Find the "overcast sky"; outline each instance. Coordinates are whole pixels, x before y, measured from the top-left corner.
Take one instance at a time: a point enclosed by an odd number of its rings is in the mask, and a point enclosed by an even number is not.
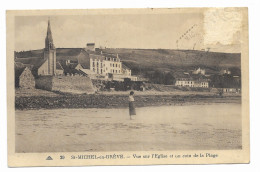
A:
[[[152,14],[104,15],[49,16],[20,16],[15,18],[15,51],[39,49],[44,48],[44,42],[46,35],[48,18],[50,18],[53,37],[56,48],[63,48],[61,47],[74,48],[85,47],[86,43],[95,42],[97,46],[105,46],[111,48],[144,48],[181,49],[201,49],[209,47],[216,51],[226,51],[225,47],[229,47],[229,51],[240,51],[239,46],[241,19],[237,19],[238,14],[231,12],[220,10],[211,10],[204,15],[201,13],[187,13],[165,14]],[[230,43],[232,45],[230,50]]]

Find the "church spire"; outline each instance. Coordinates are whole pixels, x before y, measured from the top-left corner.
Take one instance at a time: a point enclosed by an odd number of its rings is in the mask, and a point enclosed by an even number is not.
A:
[[[50,19],[48,19],[47,36],[46,34],[45,44],[45,48],[48,49],[54,49],[55,48],[54,45],[52,35],[50,21]]]

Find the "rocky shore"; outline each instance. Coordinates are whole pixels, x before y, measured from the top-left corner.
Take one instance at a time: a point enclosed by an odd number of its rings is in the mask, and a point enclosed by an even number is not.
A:
[[[15,107],[17,110],[38,109],[61,109],[67,108],[71,109],[80,108],[119,108],[128,107],[128,95],[117,95],[95,94],[90,95],[70,95],[48,96],[20,96],[15,98]],[[201,104],[224,103],[241,103],[241,96],[228,96],[220,97],[216,95],[199,95],[193,94],[195,95],[135,95],[135,103],[136,107],[154,106],[171,105],[178,105]]]

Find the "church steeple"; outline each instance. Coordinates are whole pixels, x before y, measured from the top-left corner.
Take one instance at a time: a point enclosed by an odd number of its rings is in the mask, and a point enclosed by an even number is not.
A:
[[[47,34],[45,40],[44,58],[45,60],[46,58],[47,64],[47,71],[46,75],[52,75],[52,76],[56,74],[56,50],[54,46],[52,35],[50,22],[50,18],[48,21]]]
[[[54,45],[52,35],[50,22],[50,18],[48,21],[47,34],[45,40],[45,48],[48,49],[54,49],[55,48]]]

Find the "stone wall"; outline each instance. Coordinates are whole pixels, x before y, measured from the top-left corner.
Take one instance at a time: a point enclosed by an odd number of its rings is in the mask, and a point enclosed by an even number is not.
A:
[[[72,93],[76,93],[80,94],[85,93],[89,94],[90,93],[94,93],[95,91],[91,79],[87,77],[83,76],[78,76],[78,75],[76,76],[54,76],[53,79],[53,83],[52,90],[55,91],[65,92]]]
[[[42,76],[38,77],[35,81],[35,86],[37,89],[41,89],[45,90],[52,91],[52,84],[53,86],[52,81],[52,76]]]
[[[43,77],[39,77],[36,81],[36,88],[44,89],[45,90],[62,92],[67,93],[84,94],[82,93],[90,94],[95,92],[97,90],[95,89],[94,88],[91,79],[87,77],[83,76],[41,76]]]

